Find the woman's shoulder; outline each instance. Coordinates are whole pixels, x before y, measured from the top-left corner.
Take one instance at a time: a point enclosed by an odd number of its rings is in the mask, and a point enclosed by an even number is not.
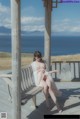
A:
[[[34,65],[35,61],[34,61],[30,64],[33,65]]]
[[[45,64],[46,62],[46,60],[42,60],[44,61]]]
[[[46,64],[46,60],[42,60],[42,63]]]
[[[33,66],[37,64],[36,61],[33,61],[31,64],[31,66]],[[44,64],[45,64],[45,61],[43,60],[40,62],[37,63]]]
[[[35,69],[36,65],[34,60],[31,64],[32,69]]]
[[[45,63],[45,59],[44,61],[42,58],[41,63]]]

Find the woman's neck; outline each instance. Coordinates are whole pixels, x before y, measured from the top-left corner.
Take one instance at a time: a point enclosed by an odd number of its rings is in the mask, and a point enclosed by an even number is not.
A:
[[[40,62],[42,61],[37,61],[36,59],[36,62]]]
[[[44,63],[44,61],[43,60],[37,61],[36,59],[36,62],[40,63]]]

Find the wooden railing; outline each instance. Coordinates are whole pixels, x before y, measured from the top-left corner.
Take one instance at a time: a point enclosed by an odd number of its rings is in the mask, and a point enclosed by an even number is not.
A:
[[[69,71],[70,69],[70,71],[73,78],[72,77],[72,81],[80,81],[80,61],[68,61],[64,62],[60,61],[56,61],[52,63],[51,66],[51,70],[57,70],[61,71],[63,67],[64,64],[65,66],[65,70],[67,65],[69,69],[70,67]],[[59,78],[60,80],[60,73],[56,73],[52,74],[52,76],[57,82]],[[64,72],[64,76],[65,78],[65,74]]]

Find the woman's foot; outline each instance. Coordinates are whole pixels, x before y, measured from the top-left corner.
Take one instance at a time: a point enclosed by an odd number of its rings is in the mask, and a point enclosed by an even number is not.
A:
[[[61,109],[59,110],[58,111],[59,114],[63,112],[62,111]]]
[[[62,111],[62,110],[58,102],[56,102],[56,105],[59,113],[63,112]]]
[[[47,108],[46,108],[48,112],[51,110],[51,106],[47,106]]]

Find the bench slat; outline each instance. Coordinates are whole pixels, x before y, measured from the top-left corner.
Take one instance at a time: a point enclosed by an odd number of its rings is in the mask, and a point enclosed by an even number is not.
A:
[[[23,92],[21,96],[23,101],[25,98],[30,99],[31,98],[38,93],[42,91],[43,88],[41,87],[32,87],[32,89],[30,89],[30,91],[24,93]]]
[[[29,76],[29,83],[31,87],[33,84],[33,80],[32,82],[33,78],[33,77],[31,73],[31,67],[28,68]]]
[[[23,86],[23,88],[25,91],[28,87],[28,84],[26,83],[27,79],[26,80],[24,79],[28,77],[25,76],[25,70],[23,68],[21,73],[22,75],[22,82],[21,82]]]

